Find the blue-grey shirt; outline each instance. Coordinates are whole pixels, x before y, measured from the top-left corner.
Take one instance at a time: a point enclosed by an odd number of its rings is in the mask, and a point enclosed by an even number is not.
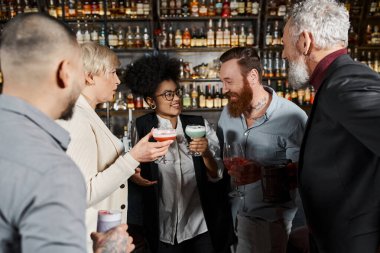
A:
[[[219,134],[222,134],[225,142],[238,142],[242,144],[246,157],[267,165],[284,163],[288,158],[294,162],[298,162],[299,152],[307,119],[307,115],[303,110],[293,103],[285,99],[280,97],[269,87],[264,88],[272,94],[272,100],[265,114],[254,122],[253,126],[248,128],[246,122],[244,115],[234,118],[229,115],[227,106],[224,108],[218,122],[218,128]],[[270,221],[274,221],[283,218],[288,220],[292,220],[297,210],[295,202],[295,191],[291,192],[292,197],[292,201],[279,205],[272,204],[263,202],[263,197],[261,181],[259,181],[244,186],[240,186],[240,190],[244,191],[245,195],[241,202],[236,199],[233,202],[233,209],[240,209],[239,214],[249,217],[256,217]]]
[[[68,133],[43,113],[22,100],[13,96],[0,95],[0,252],[63,253],[86,253],[86,234],[84,219],[86,204],[86,191],[83,176],[75,164],[65,153],[70,139]]]

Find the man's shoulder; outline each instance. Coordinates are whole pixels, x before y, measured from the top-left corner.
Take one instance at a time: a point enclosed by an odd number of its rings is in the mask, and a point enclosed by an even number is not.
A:
[[[277,109],[276,112],[282,114],[290,114],[299,115],[303,117],[307,117],[307,115],[305,111],[297,105],[291,101],[288,100],[282,97],[278,97],[277,103],[278,103]]]

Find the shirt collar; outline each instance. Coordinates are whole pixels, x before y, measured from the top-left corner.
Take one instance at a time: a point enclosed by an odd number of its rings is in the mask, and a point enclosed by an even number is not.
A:
[[[317,65],[312,74],[310,78],[310,83],[314,86],[315,90],[318,90],[322,83],[325,77],[328,67],[340,56],[348,53],[346,48],[343,48],[332,53],[323,58]]]
[[[50,118],[45,114],[36,108],[25,101],[19,98],[12,96],[2,94],[0,97],[0,109],[24,116],[46,132],[60,145],[63,150],[67,150],[70,140],[69,133],[64,129],[54,122],[54,120]]]

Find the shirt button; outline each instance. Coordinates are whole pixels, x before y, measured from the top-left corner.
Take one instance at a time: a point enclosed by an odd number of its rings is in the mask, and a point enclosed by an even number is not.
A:
[[[125,188],[125,184],[123,184],[121,185],[120,186],[121,189]]]
[[[245,136],[249,135],[247,134],[249,133],[245,133]]]
[[[125,209],[126,206],[123,204],[121,205],[121,209]]]

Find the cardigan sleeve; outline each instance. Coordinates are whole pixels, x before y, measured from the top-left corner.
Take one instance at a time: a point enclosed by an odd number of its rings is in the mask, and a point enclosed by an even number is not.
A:
[[[120,185],[126,182],[130,176],[135,173],[135,168],[140,164],[128,153],[123,156],[118,156],[115,152],[115,157],[113,161],[105,167],[101,168],[98,164],[99,156],[105,155],[99,153],[97,138],[101,138],[96,135],[94,129],[96,126],[91,125],[87,118],[81,115],[76,115],[65,127],[70,132],[71,140],[67,153],[79,167],[85,178],[87,191],[87,205],[89,207],[98,203],[107,197],[120,187]]]

